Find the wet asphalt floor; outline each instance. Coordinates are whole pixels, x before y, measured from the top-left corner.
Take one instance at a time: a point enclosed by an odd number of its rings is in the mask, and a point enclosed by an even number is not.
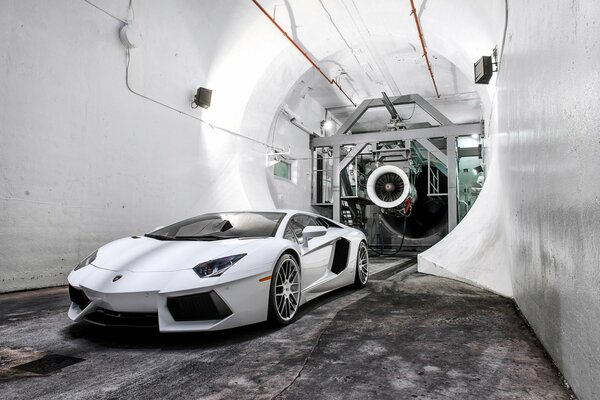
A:
[[[259,324],[222,332],[178,334],[160,334],[154,329],[103,328],[86,323],[73,324],[65,315],[69,302],[66,287],[0,295],[0,399],[156,399],[409,399],[569,399],[573,396],[565,387],[557,371],[509,299],[454,281],[415,272],[414,262],[406,259],[372,259],[372,268],[375,272],[365,290],[342,289],[305,304],[293,324],[280,328]]]

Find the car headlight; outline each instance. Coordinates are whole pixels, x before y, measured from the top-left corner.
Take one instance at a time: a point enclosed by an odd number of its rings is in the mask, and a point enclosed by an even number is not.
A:
[[[247,254],[240,254],[238,255],[230,256],[217,259],[206,262],[199,264],[193,268],[197,275],[202,278],[207,277],[216,277],[221,275],[238,261]]]
[[[76,271],[92,263],[96,258],[97,254],[97,250],[96,250],[81,261],[74,269],[74,271]]]

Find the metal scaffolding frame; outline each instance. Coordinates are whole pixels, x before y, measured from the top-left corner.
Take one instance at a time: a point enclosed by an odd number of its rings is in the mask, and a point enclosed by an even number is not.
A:
[[[340,221],[341,215],[340,176],[343,171],[364,149],[369,144],[374,144],[415,140],[437,159],[448,168],[448,228],[450,232],[457,224],[458,215],[457,211],[458,201],[457,184],[458,170],[456,137],[480,133],[480,123],[454,124],[433,106],[418,94],[410,94],[387,98],[381,98],[367,99],[361,103],[342,125],[334,135],[326,137],[311,137],[310,146],[313,151],[318,148],[331,148],[333,165],[332,192],[333,220]],[[388,101],[395,105],[415,104],[432,117],[440,125],[409,129],[385,131],[363,132],[352,134],[351,129],[369,108],[378,107],[385,107]],[[446,138],[446,153],[435,146],[429,138]],[[341,160],[341,146],[354,145],[352,150]]]

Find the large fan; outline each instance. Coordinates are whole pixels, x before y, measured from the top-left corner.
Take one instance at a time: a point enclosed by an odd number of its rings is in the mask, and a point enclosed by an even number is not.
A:
[[[406,200],[410,193],[411,187],[409,179],[406,173],[401,169],[395,166],[387,165],[376,169],[370,175],[367,182],[367,192],[369,197],[374,204],[383,208],[394,208],[400,206]]]

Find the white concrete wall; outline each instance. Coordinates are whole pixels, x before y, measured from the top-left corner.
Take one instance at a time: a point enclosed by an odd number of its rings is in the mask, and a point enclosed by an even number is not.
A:
[[[509,33],[498,99],[498,135],[502,136],[499,148],[509,200],[505,212],[509,219],[508,242],[511,251],[514,298],[580,399],[600,399],[600,334],[600,224],[600,181],[597,173],[600,168],[600,103],[597,98],[600,91],[600,4],[596,2],[566,2],[557,0],[550,2],[511,2]]]
[[[132,94],[125,85],[126,53],[118,38],[118,30],[124,24],[82,1],[57,0],[52,2],[15,0],[0,2],[0,204],[0,292],[64,284],[66,275],[79,260],[105,242],[127,235],[146,232],[156,226],[206,211],[231,208],[273,208],[265,174],[264,146],[207,126],[197,120]],[[230,70],[223,67],[238,33],[255,19],[254,8],[233,7],[235,2],[219,2],[223,7],[207,7],[206,2],[174,1],[154,1],[135,2],[135,20],[144,36],[140,47],[132,51],[130,84],[134,90],[176,108],[239,132],[247,101],[268,60],[248,62],[244,82],[236,91],[226,81]],[[190,104],[196,87],[205,85],[214,90],[213,104],[208,111],[192,110]],[[96,4],[120,18],[127,18],[127,1],[106,1],[96,0]],[[250,131],[241,133],[262,139],[261,134]],[[236,92],[238,101],[231,102],[227,95]],[[275,46],[269,46],[269,52],[279,54]],[[243,78],[229,77],[234,84]]]
[[[320,121],[325,118],[325,109],[307,93],[304,83],[295,81],[311,66],[289,43],[287,43],[280,53],[265,70],[253,91],[247,105],[242,123],[244,129],[260,132],[263,140],[279,152],[290,153],[283,156],[292,166],[292,180],[286,180],[274,176],[273,167],[274,157],[270,157],[265,171],[270,193],[276,207],[297,209],[311,211],[311,153],[309,143],[309,132],[320,133]],[[289,116],[281,112],[284,106],[297,116],[296,125],[292,124]],[[271,35],[278,37],[281,34],[272,27]],[[299,123],[304,129],[297,126]]]
[[[600,168],[600,143],[598,132],[600,121],[600,76],[598,65],[600,58],[600,5],[596,2],[567,2],[557,0],[542,2],[509,1],[509,21],[504,54],[497,80],[498,90],[490,121],[492,162],[484,189],[473,210],[458,228],[442,242],[420,257],[420,271],[441,271],[514,297],[520,308],[580,399],[600,399],[600,382],[597,378],[600,369],[600,284],[600,184],[596,173]]]

